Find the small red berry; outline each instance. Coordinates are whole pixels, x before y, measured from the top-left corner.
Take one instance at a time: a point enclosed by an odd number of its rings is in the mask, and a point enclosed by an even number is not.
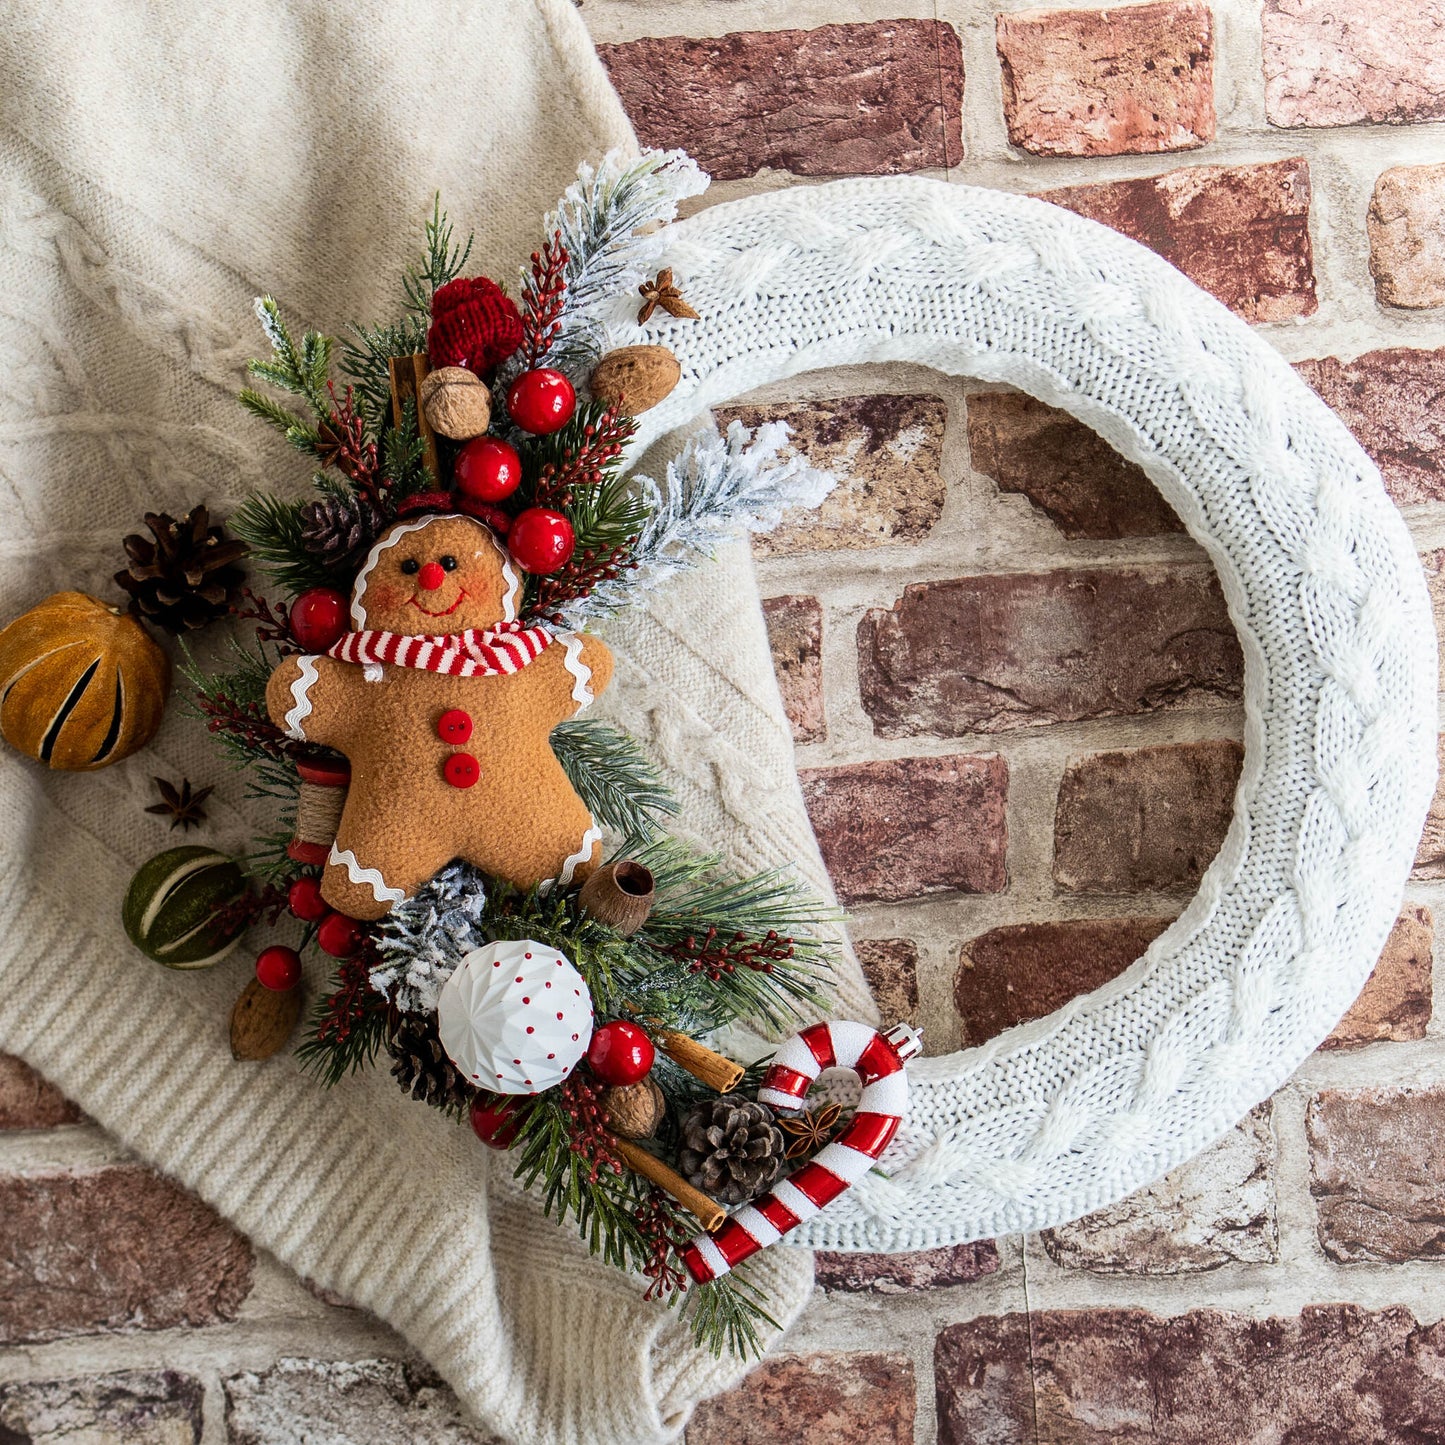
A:
[[[507,442],[490,436],[481,436],[468,441],[457,454],[454,465],[454,486],[462,495],[476,501],[489,503],[502,500],[514,493],[522,480],[522,463],[517,451]]]
[[[575,412],[576,396],[573,385],[563,373],[551,368],[538,368],[521,374],[510,385],[507,395],[507,408],[514,422],[524,431],[538,435],[549,434],[558,430],[568,422]]]
[[[309,653],[324,653],[348,631],[349,604],[346,595],[332,588],[318,587],[303,592],[295,599],[290,611],[290,629],[297,643]]]
[[[317,943],[322,950],[331,956],[340,959],[352,957],[360,949],[364,936],[363,926],[357,921],[334,911],[321,921],[317,931]]]
[[[508,1149],[515,1140],[524,1120],[519,1106],[522,1101],[518,1096],[497,1096],[481,1092],[473,1100],[470,1110],[470,1122],[479,1139],[493,1148]]]
[[[594,1074],[604,1083],[616,1086],[630,1085],[641,1081],[650,1071],[655,1060],[655,1048],[645,1032],[638,1024],[623,1020],[614,1020],[595,1030],[588,1046],[587,1060]]]
[[[508,547],[513,558],[527,573],[548,574],[556,571],[571,558],[575,545],[575,534],[571,522],[561,513],[547,508],[533,507],[525,510],[515,519],[508,535]]]
[[[281,945],[273,945],[263,950],[257,958],[255,968],[256,978],[265,988],[279,992],[287,992],[297,986],[302,976],[302,966],[299,954],[292,948]]]
[[[293,881],[288,890],[288,907],[293,916],[307,922],[319,922],[331,912],[330,906],[321,898],[319,878],[313,875],[305,875]]]

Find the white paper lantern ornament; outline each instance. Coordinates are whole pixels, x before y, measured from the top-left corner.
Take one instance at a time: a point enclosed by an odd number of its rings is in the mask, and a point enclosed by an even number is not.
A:
[[[492,942],[466,955],[443,987],[438,1000],[439,1038],[448,1055],[472,1083],[500,1094],[536,1095],[562,1082],[586,1051],[593,1029],[593,1006],[586,982],[566,957],[548,945],[530,940]]]

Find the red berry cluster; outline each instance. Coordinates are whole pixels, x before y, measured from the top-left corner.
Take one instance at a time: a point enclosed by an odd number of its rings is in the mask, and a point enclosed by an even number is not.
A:
[[[735,933],[731,939],[721,939],[717,927],[710,927],[705,934],[698,936],[690,935],[662,950],[679,961],[688,961],[691,973],[705,972],[713,982],[743,966],[761,973],[771,973],[775,962],[795,957],[794,940],[790,937],[783,937],[771,929],[762,940],[751,940],[745,933]]]
[[[588,1163],[587,1180],[594,1185],[604,1171],[615,1174],[621,1173],[623,1166],[613,1147],[612,1138],[598,1101],[602,1086],[575,1071],[558,1089],[560,1107],[568,1119],[571,1149]]]

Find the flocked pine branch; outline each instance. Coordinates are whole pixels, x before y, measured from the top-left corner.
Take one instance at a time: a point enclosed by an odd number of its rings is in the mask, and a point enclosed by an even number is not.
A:
[[[549,354],[550,365],[596,350],[596,334],[605,326],[605,312],[629,296],[635,301],[637,284],[652,273],[663,248],[663,238],[652,232],[675,217],[679,202],[706,189],[710,179],[684,151],[646,150],[634,158],[613,150],[595,167],[586,162],[545,223],[545,235],[558,236],[568,258],[563,272],[565,299]],[[500,379],[505,380],[522,365],[519,357],[504,366]]]
[[[837,483],[832,474],[812,468],[802,455],[779,456],[789,438],[789,428],[782,422],[766,422],[754,433],[734,419],[725,435],[705,434],[693,437],[667,468],[665,487],[639,477],[651,513],[630,555],[631,569],[603,583],[562,611],[568,625],[577,627],[586,619],[611,612],[712,554],[720,544],[739,531],[762,532],[775,527],[786,509],[818,507]]]
[[[463,958],[488,940],[482,924],[487,900],[484,875],[466,863],[451,863],[412,896],[395,905],[376,930],[378,961],[370,968],[370,985],[404,1012],[434,1013],[441,988]]]

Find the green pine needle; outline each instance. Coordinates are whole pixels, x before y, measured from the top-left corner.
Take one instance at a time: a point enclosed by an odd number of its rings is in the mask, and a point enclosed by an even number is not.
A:
[[[452,245],[453,228],[441,206],[438,192],[434,197],[433,215],[425,224],[426,255],[420,266],[409,268],[403,282],[407,304],[410,310],[423,316],[429,314],[433,293],[460,274],[470,254],[474,237],[469,234],[463,246]]]
[[[368,421],[379,430],[389,428],[391,405],[390,358],[409,355],[426,350],[426,316],[408,315],[399,322],[372,327],[353,325],[349,328],[351,336],[341,342],[340,368],[354,385]]]
[[[641,844],[655,837],[659,820],[676,815],[680,807],[636,741],[621,730],[596,718],[577,718],[560,724],[551,735],[552,748],[573,786],[594,816],[626,837],[625,847]]]
[[[273,349],[273,358],[268,361],[254,360],[248,363],[250,373],[285,391],[304,397],[319,420],[328,416],[332,408],[326,388],[329,374],[332,344],[329,338],[309,329],[304,333],[298,350],[273,297],[263,296],[256,302],[256,313],[265,334]]]
[[[268,494],[255,493],[231,517],[228,524],[234,534],[250,546],[255,561],[285,592],[294,595],[316,586],[334,587],[349,593],[349,580],[344,567],[333,567],[307,549],[302,534],[302,502],[289,502]]]

